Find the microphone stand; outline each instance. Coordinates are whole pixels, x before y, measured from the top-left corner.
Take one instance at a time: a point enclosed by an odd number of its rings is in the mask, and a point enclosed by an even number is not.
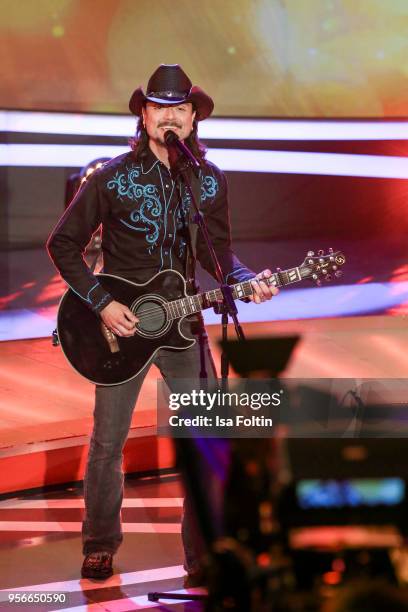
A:
[[[238,319],[238,312],[237,307],[233,298],[231,287],[224,282],[223,276],[220,264],[209,235],[206,223],[203,215],[199,209],[190,184],[187,172],[181,170],[180,174],[187,189],[190,195],[195,212],[193,220],[201,231],[209,251],[223,300],[213,306],[215,313],[221,315],[222,334],[223,346],[221,357],[221,371],[222,389],[226,390],[228,387],[229,363],[225,348],[225,344],[228,338],[228,317],[230,316],[234,324],[236,334],[239,340],[244,341],[245,337],[242,327]]]
[[[238,339],[244,341],[245,337],[240,323],[237,316],[237,309],[230,286],[224,282],[222,270],[210,237],[204,217],[199,208],[199,204],[196,199],[189,175],[190,168],[198,179],[199,175],[200,165],[191,152],[178,138],[176,134],[170,130],[165,133],[165,140],[168,147],[171,175],[175,181],[180,176],[192,201],[194,213],[193,222],[197,224],[202,233],[212,260],[216,277],[223,297],[223,301],[214,305],[214,311],[222,316],[222,334],[223,346],[221,358],[221,386],[223,391],[228,390],[229,363],[225,348],[228,334],[228,315],[232,318]],[[157,602],[161,599],[178,600],[208,600],[208,594],[173,594],[162,592],[148,592],[148,601]]]
[[[202,233],[212,261],[215,274],[223,298],[222,302],[218,303],[213,307],[216,314],[221,314],[222,332],[223,347],[224,347],[228,337],[228,317],[230,316],[234,324],[237,337],[241,341],[245,340],[244,332],[238,318],[238,312],[237,307],[233,298],[231,287],[224,280],[222,270],[208,231],[204,217],[199,208],[199,204],[195,197],[188,171],[190,168],[198,179],[200,167],[199,163],[185,144],[180,141],[175,133],[169,130],[165,134],[164,138],[168,147],[171,170],[174,179],[180,176],[189,194],[194,210],[193,222],[197,224]],[[228,386],[229,363],[225,348],[223,348],[221,356],[221,369],[222,389],[226,390]]]

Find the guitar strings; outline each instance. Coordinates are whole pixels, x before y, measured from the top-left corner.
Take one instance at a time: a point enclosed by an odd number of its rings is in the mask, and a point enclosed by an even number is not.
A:
[[[177,312],[179,307],[175,305],[174,307],[176,310],[176,316],[174,317],[173,313],[170,312],[169,304],[175,304],[177,300],[171,302],[167,302],[165,306],[155,306],[149,309],[144,310],[138,314],[136,314],[140,321],[145,320],[143,321],[158,319],[162,317],[164,311],[166,316],[171,320],[175,320],[189,314],[193,314],[201,311],[201,302],[200,305],[200,309],[191,312],[181,313]]]
[[[158,305],[148,309],[144,310],[137,315],[140,320],[143,318],[146,320],[151,317],[156,318],[161,315],[163,311],[173,320],[180,318],[189,314],[200,312],[202,308],[201,300],[199,300],[200,308],[191,312],[181,313],[178,312],[179,306],[175,303],[179,300],[174,300],[171,302],[167,302],[165,305],[161,306]],[[170,311],[170,304],[174,304],[173,308],[176,310],[177,315],[175,318]]]
[[[144,310],[137,315],[140,321],[156,320],[162,317],[163,313],[171,320],[175,320],[184,316],[198,312],[202,309],[201,300],[199,300],[200,306],[199,310],[195,310],[191,312],[183,313],[178,313],[179,306],[175,304],[180,300],[175,300],[168,302],[162,306],[160,305],[154,306],[145,310]],[[176,309],[176,318],[170,311],[170,305],[173,304],[175,305],[172,307]],[[190,297],[196,297],[195,295]]]
[[[191,312],[181,313],[178,312],[179,306],[175,302],[182,302],[186,298],[181,298],[181,300],[174,300],[170,302],[167,302],[163,305],[156,305],[141,312],[137,315],[139,322],[146,321],[144,322],[163,319],[163,315],[168,320],[176,320],[185,316],[199,312],[203,309],[202,304],[200,299],[198,299],[199,305],[199,309]],[[280,287],[286,284],[282,275],[287,274],[287,271],[282,271],[274,274],[275,286]],[[170,311],[171,304],[174,304],[173,308],[176,310],[176,316]],[[244,281],[243,284],[250,281]],[[190,296],[194,298],[198,296]],[[199,296],[205,294],[198,294]],[[218,290],[214,290],[215,293]]]
[[[162,306],[158,305],[142,311],[137,315],[140,321],[145,320],[143,321],[158,319],[163,315],[163,310],[166,316],[171,320],[175,320],[189,314],[193,314],[201,311],[202,307],[201,300],[199,300],[200,308],[191,312],[181,313],[178,312],[179,306],[175,304],[180,300],[175,300],[168,302]],[[170,304],[174,304],[173,308],[175,308],[176,312],[176,318],[170,311]]]
[[[144,310],[137,315],[140,320],[141,317],[145,317],[145,315],[151,315],[156,316],[164,311],[172,318],[174,318],[170,310],[170,305],[174,303],[174,307],[178,312],[179,306],[175,303],[179,300],[175,300],[168,302],[162,306],[158,305],[148,309]],[[201,302],[199,299],[200,305],[199,310],[195,310],[185,314],[192,314],[201,310]],[[185,316],[183,312],[175,318]]]
[[[148,321],[157,320],[165,316],[171,320],[175,320],[184,316],[198,312],[202,309],[190,312],[182,313],[176,312],[176,316],[173,315],[173,313],[170,313],[169,309],[157,307],[149,310],[147,310],[135,315],[139,318],[139,321]]]
[[[162,307],[158,306],[153,308],[143,311],[136,315],[139,319],[139,321],[145,321],[158,319],[163,318],[163,315],[172,320],[185,316],[183,313],[178,316],[174,317],[167,307]],[[192,313],[185,313],[188,314],[194,314]],[[198,310],[193,312],[199,312]]]

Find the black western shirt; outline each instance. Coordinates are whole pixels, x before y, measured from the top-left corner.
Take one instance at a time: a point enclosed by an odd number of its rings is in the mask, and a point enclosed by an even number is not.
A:
[[[95,312],[99,312],[114,299],[101,285],[85,263],[83,255],[93,233],[102,223],[102,249],[104,261],[104,272],[117,275],[138,283],[144,283],[160,270],[173,269],[184,275],[189,238],[188,226],[190,198],[186,188],[173,180],[167,167],[150,151],[142,162],[137,161],[131,151],[113,159],[91,175],[79,191],[52,233],[47,244],[50,255],[65,281]],[[205,218],[210,236],[224,275],[224,280],[230,284],[252,278],[255,274],[240,262],[231,250],[231,242],[226,179],[223,173],[213,164],[205,162],[200,173],[201,200],[200,209]],[[196,256],[202,267],[214,276],[213,265],[204,240],[199,230],[197,237]]]

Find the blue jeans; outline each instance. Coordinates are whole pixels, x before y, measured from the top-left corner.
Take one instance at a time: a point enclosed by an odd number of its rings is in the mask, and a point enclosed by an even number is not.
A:
[[[123,473],[122,468],[123,450],[129,431],[133,412],[141,387],[151,365],[149,365],[131,381],[115,386],[96,386],[94,418],[94,426],[90,444],[86,472],[84,482],[85,516],[82,527],[83,547],[83,554],[99,551],[116,552],[123,539],[120,515],[123,496]],[[205,373],[212,379],[216,377],[216,372],[205,331],[201,324],[185,321],[183,325],[186,332],[196,338],[197,342],[193,347],[183,351],[163,349],[158,352],[153,362],[159,369],[164,379],[169,382],[173,378],[182,378],[197,379],[203,378]],[[200,539],[195,526],[195,521],[189,500],[185,500],[182,523],[182,538],[185,555],[184,567],[189,573],[197,570],[201,547]]]

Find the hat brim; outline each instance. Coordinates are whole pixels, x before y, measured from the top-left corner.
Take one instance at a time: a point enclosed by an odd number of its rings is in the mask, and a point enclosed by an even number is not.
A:
[[[183,98],[161,98],[145,95],[141,87],[137,88],[133,93],[129,102],[129,110],[135,115],[140,116],[144,105],[148,101],[156,102],[160,104],[169,105],[180,104],[190,102],[192,103],[196,112],[196,119],[199,121],[206,119],[211,115],[214,107],[214,102],[202,89],[194,85],[187,96]]]

